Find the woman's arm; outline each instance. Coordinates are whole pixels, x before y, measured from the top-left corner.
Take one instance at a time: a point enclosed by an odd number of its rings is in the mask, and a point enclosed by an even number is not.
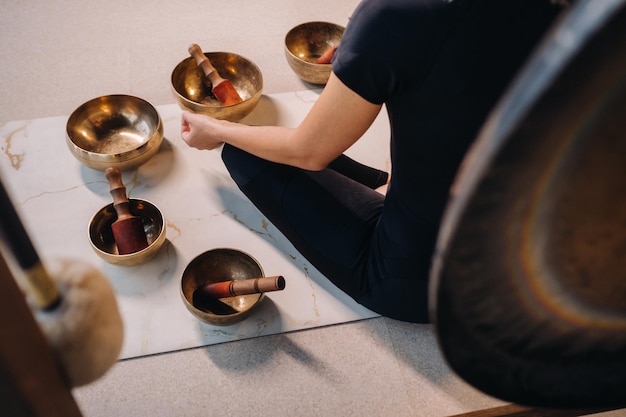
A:
[[[250,126],[238,123],[229,122],[187,112],[183,112],[181,128],[181,137],[189,146],[199,149],[215,149],[223,143],[227,143],[257,156],[274,162],[286,164],[310,170],[319,170],[324,168],[359,139],[375,120],[382,106],[370,103],[344,85],[332,72],[329,80],[316,102],[300,125],[295,128],[275,126]]]

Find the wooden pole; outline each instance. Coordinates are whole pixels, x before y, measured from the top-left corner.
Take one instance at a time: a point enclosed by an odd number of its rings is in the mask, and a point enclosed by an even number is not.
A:
[[[18,417],[81,417],[81,413],[73,397],[54,354],[33,316],[22,293],[16,283],[1,251],[0,253],[0,329],[0,400],[2,407],[2,415]]]

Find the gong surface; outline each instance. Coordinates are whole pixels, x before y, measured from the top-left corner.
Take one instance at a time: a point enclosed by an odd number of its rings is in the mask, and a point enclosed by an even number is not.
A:
[[[455,184],[440,234],[431,279],[431,310],[442,350],[451,367],[466,381],[491,395],[520,404],[545,407],[597,407],[626,405],[626,222],[626,40],[626,9],[623,1],[578,1],[544,42],[490,118],[464,162],[464,167]]]

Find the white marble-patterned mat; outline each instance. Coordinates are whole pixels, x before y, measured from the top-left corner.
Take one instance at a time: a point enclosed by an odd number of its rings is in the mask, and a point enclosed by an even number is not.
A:
[[[121,358],[128,358],[369,318],[376,315],[357,304],[338,290],[302,257],[284,237],[243,196],[227,174],[218,151],[198,151],[190,148],[179,138],[180,110],[175,104],[156,107],[164,123],[164,144],[154,158],[136,170],[124,173],[123,180],[131,197],[151,201],[160,208],[166,218],[167,240],[155,258],[140,266],[128,267],[111,265],[100,259],[92,250],[87,239],[87,227],[92,214],[111,202],[108,184],[102,172],[82,166],[70,153],[65,143],[66,116],[10,122],[0,127],[0,174],[42,258],[60,257],[84,259],[101,268],[115,289],[125,326],[125,338]],[[196,320],[182,304],[179,287],[181,276],[188,263],[203,251],[219,247],[231,247],[247,252],[259,261],[266,275],[283,275],[287,281],[286,290],[267,294],[261,305],[249,318],[235,325],[223,327],[204,324]],[[297,125],[317,98],[320,91],[304,91],[263,96],[257,109],[243,121],[250,124]],[[388,125],[386,115],[381,113],[373,126],[347,154],[365,163],[388,170]]]

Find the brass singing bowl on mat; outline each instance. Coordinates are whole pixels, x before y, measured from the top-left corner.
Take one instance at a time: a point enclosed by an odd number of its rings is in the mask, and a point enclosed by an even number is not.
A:
[[[626,407],[626,124],[626,1],[594,3],[594,13],[589,13],[588,2],[576,2],[543,43],[489,119],[468,156],[452,190],[452,197],[444,218],[432,270],[430,307],[442,351],[452,369],[469,383],[488,394],[518,404],[549,408]]]
[[[149,246],[138,252],[120,255],[114,239],[111,225],[117,220],[117,214],[112,202],[95,213],[89,222],[88,237],[90,244],[95,253],[108,263],[126,266],[138,265],[147,261],[154,257],[166,239],[166,225],[164,217],[159,208],[149,201],[129,198],[131,215],[141,217]]]
[[[163,128],[161,119],[155,107],[146,101],[138,97],[122,94],[102,96],[88,101],[77,108],[68,119],[66,127],[66,143],[74,157],[83,164],[91,168],[104,171],[108,167],[114,166],[122,170],[132,169],[146,162],[157,153],[161,145],[163,137]]]
[[[205,114],[218,119],[233,121],[239,121],[252,112],[259,102],[263,88],[263,76],[257,65],[243,56],[229,52],[209,52],[204,54],[211,62],[222,78],[228,79],[244,102],[224,107],[218,102],[211,90],[211,85],[192,57],[186,58],[175,67],[171,75],[171,89],[178,105],[183,109],[198,113]]]
[[[209,324],[225,326],[239,322],[249,316],[261,301],[264,295],[263,293],[251,294],[212,300],[200,300],[193,295],[197,288],[215,282],[253,278],[264,277],[263,271],[259,263],[248,254],[235,249],[225,248],[218,248],[202,253],[190,262],[184,271],[181,280],[181,295],[186,308],[198,319]]]
[[[331,64],[318,64],[316,61],[330,48],[338,45],[342,36],[344,31],[344,27],[332,23],[315,21],[300,24],[289,30],[285,37],[284,49],[286,60],[293,71],[303,80],[309,83],[323,85],[328,81],[332,68]]]

